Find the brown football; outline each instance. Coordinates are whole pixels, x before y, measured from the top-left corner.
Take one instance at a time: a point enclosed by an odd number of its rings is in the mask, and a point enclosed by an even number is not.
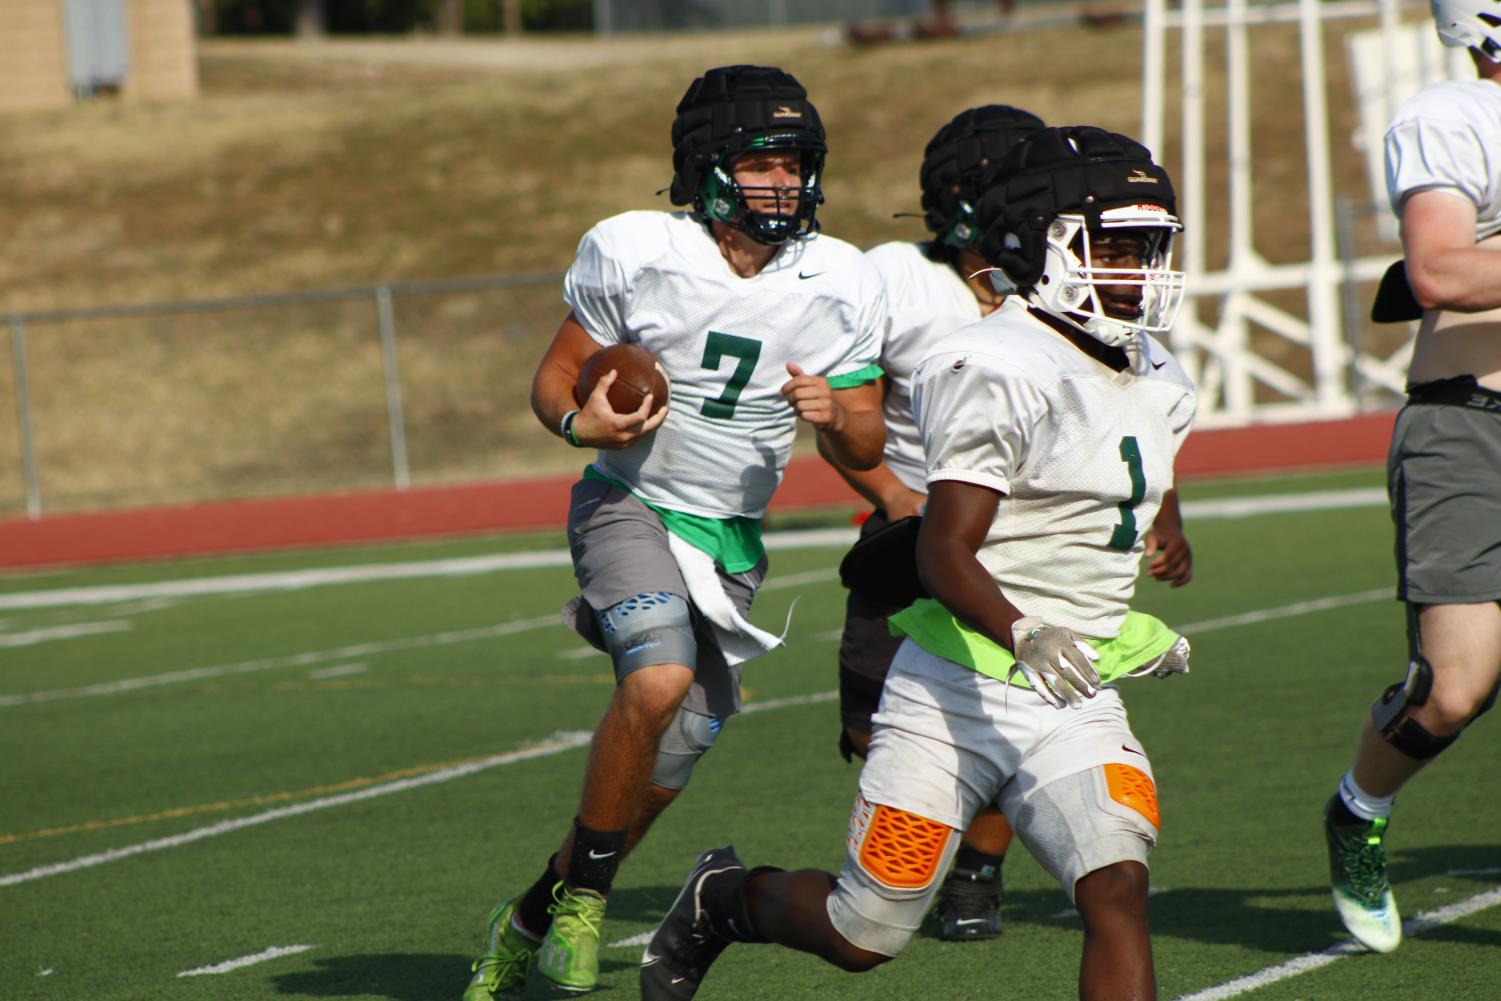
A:
[[[601,378],[613,369],[617,371],[617,379],[608,391],[607,399],[612,409],[618,414],[632,413],[640,407],[642,399],[649,392],[655,394],[651,411],[654,415],[668,400],[670,393],[670,381],[654,355],[639,344],[621,343],[604,348],[589,357],[581,368],[573,393],[577,406],[583,406]]]

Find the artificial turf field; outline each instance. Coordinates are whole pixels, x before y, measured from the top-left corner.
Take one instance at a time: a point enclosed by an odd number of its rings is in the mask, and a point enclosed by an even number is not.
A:
[[[530,884],[566,829],[575,809],[586,738],[612,691],[609,663],[556,624],[556,609],[572,592],[572,576],[551,535],[0,576],[0,999],[354,998],[457,999],[490,905]],[[1392,956],[1352,951],[1329,903],[1319,809],[1348,762],[1364,707],[1403,671],[1405,646],[1377,470],[1185,485],[1196,579],[1180,591],[1143,579],[1135,605],[1181,627],[1195,642],[1191,677],[1125,683],[1133,725],[1153,757],[1165,824],[1152,864],[1154,949],[1161,998],[1490,1000],[1501,996],[1501,808],[1492,766],[1501,758],[1501,715],[1485,718],[1402,795],[1388,842],[1397,897],[1408,919],[1434,915]],[[754,619],[778,627],[796,597],[788,647],[746,666],[747,714],[732,722],[687,791],[620,872],[603,932],[602,989],[606,997],[635,998],[640,937],[659,919],[699,849],[733,842],[747,863],[838,868],[857,769],[837,757],[834,659],[844,597],[832,571],[843,545],[778,547]],[[896,962],[857,978],[772,947],[731,948],[705,982],[700,999],[1072,999],[1082,931],[1063,894],[1017,844],[1006,863],[1005,936],[995,943],[943,944],[926,928]],[[1225,517],[1223,499],[1355,491],[1333,508]]]

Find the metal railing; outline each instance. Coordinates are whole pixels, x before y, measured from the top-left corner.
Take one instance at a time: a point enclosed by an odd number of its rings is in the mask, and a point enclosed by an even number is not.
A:
[[[541,438],[526,403],[532,369],[566,309],[560,298],[560,273],[484,276],[267,295],[8,314],[14,433],[0,412],[0,514],[22,510],[33,519],[48,511],[229,498],[311,489],[367,488],[515,474],[531,437]]]

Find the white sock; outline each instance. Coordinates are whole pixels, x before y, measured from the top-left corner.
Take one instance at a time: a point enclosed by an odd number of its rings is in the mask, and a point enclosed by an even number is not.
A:
[[[1368,821],[1380,818],[1389,818],[1397,793],[1382,797],[1374,796],[1359,787],[1354,778],[1353,770],[1344,774],[1339,787],[1339,794],[1346,807],[1356,816]]]

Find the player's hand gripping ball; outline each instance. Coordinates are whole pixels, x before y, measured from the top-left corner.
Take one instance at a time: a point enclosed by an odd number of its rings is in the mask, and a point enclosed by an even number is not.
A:
[[[581,369],[573,394],[578,406],[583,407],[599,381],[612,369],[617,372],[616,380],[607,392],[607,399],[615,414],[633,414],[641,405],[643,398],[650,392],[654,397],[650,416],[656,414],[668,401],[670,394],[670,381],[665,371],[652,353],[638,344],[622,343],[601,349],[587,359]]]

